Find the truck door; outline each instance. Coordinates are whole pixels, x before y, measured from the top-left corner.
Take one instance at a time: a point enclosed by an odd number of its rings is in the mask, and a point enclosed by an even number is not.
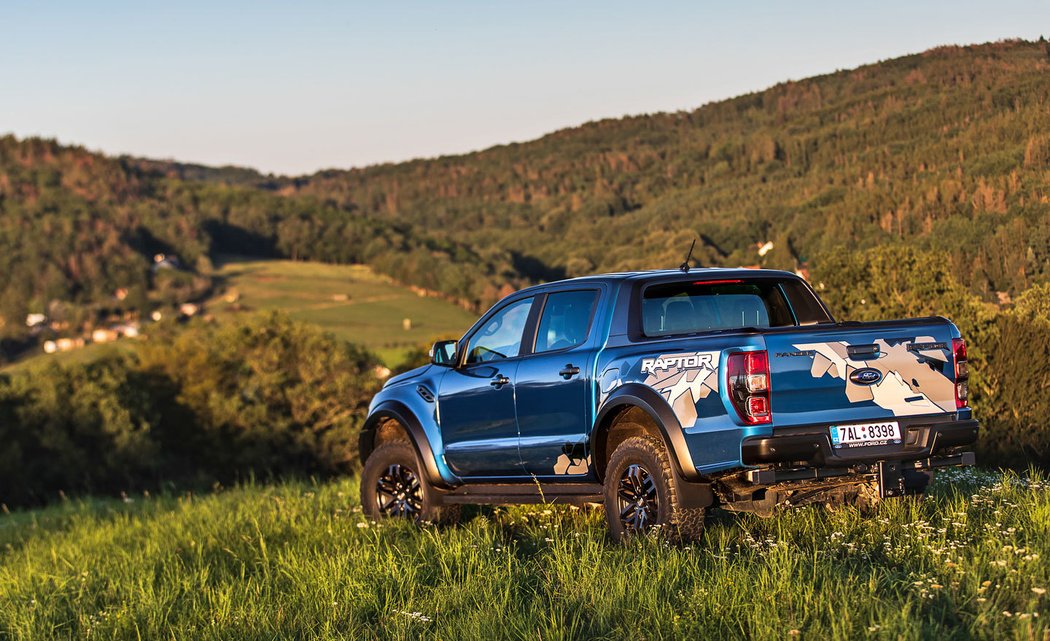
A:
[[[586,475],[589,469],[586,446],[590,423],[591,402],[588,395],[591,388],[590,373],[594,351],[587,339],[592,329],[599,292],[594,288],[552,293],[546,296],[539,317],[533,353],[521,359],[516,375],[515,388],[520,456],[526,472],[541,477],[547,476]]]
[[[524,333],[529,321],[534,299],[530,297],[510,302],[490,315],[463,343],[464,356],[460,366],[446,372],[440,382],[438,408],[445,460],[454,473],[462,477],[503,477],[524,476],[517,449],[517,427],[515,414],[514,387]]]

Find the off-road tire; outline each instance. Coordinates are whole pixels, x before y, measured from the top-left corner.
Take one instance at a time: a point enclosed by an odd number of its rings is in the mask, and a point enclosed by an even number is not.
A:
[[[677,496],[669,454],[661,441],[649,436],[639,436],[626,439],[614,451],[607,466],[603,494],[608,527],[614,539],[624,541],[635,535],[643,535],[656,530],[671,541],[686,542],[698,539],[702,533],[705,514],[704,508],[682,508]],[[629,504],[621,493],[623,488],[630,494],[636,484],[632,484],[628,473],[632,466],[637,466],[636,470],[644,471],[644,478],[651,480],[655,504],[651,512],[651,520],[647,518],[644,527],[633,527],[621,518],[625,505],[629,508]]]
[[[403,440],[381,444],[368,456],[361,474],[361,504],[365,515],[374,520],[386,518],[406,518],[419,524],[428,523],[450,524],[459,520],[460,505],[440,506],[436,491],[427,481],[423,473],[423,468],[411,443]],[[401,493],[406,497],[399,500]]]

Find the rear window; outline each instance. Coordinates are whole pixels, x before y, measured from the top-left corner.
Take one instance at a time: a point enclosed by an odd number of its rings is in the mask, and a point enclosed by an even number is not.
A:
[[[685,281],[652,285],[645,289],[642,298],[642,319],[643,333],[647,336],[658,336],[750,327],[761,328],[832,322],[812,293],[799,281],[770,279],[715,281]]]

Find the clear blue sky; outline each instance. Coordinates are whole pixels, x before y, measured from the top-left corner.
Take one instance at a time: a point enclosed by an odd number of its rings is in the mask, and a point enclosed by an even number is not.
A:
[[[475,150],[496,144],[534,138],[554,130],[602,117],[685,109],[774,84],[919,51],[941,44],[969,44],[1005,38],[1050,36],[1050,4],[1046,0],[829,2],[586,2],[573,0],[369,2],[282,1],[200,2],[0,0],[0,132],[45,136],[103,151],[215,164],[238,164],[278,173],[301,173]]]

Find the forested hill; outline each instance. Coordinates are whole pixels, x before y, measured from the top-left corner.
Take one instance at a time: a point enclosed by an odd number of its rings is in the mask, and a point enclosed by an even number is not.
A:
[[[439,237],[455,238],[477,247],[501,247],[524,257],[518,267],[538,278],[628,268],[670,267],[680,263],[694,233],[706,240],[698,252],[702,264],[795,267],[828,251],[861,249],[895,239],[951,253],[954,271],[989,301],[996,291],[1015,293],[1050,274],[1050,51],[1046,43],[1009,42],[967,47],[949,47],[796,82],[684,112],[606,120],[560,131],[533,142],[496,147],[477,153],[346,171],[327,171],[298,182],[298,192],[328,199],[358,215],[405,223]],[[775,247],[761,258],[755,249],[769,240]]]
[[[0,337],[22,334],[27,311],[67,317],[72,327],[112,307],[132,312],[193,298],[211,286],[209,257],[217,251],[342,262],[366,262],[397,278],[481,306],[525,282],[613,269],[664,267],[680,264],[692,236],[703,239],[694,255],[706,265],[818,266],[824,258],[892,241],[947,252],[954,275],[987,300],[996,302],[1047,279],[1050,269],[1050,58],[1046,43],[1007,42],[969,47],[950,47],[775,87],[687,112],[650,115],[589,123],[527,143],[502,146],[471,154],[290,178],[263,176],[251,170],[108,157],[45,140],[0,139]],[[183,270],[159,272],[150,268],[156,253],[178,254]],[[131,294],[117,304],[112,294],[120,288]],[[756,248],[769,242],[773,248],[760,256]]]
[[[43,313],[62,334],[78,336],[106,318],[146,317],[152,310],[202,298],[215,285],[210,257],[220,253],[312,259],[343,263],[369,263],[381,272],[400,277],[408,272],[402,265],[427,256],[428,285],[449,284],[445,291],[454,298],[467,298],[474,278],[496,283],[503,276],[489,257],[509,263],[508,255],[490,251],[482,258],[461,243],[415,232],[408,225],[350,213],[329,202],[307,195],[288,197],[274,190],[281,186],[273,181],[268,189],[254,185],[252,170],[214,169],[125,158],[111,158],[47,140],[7,137],[0,137],[0,358],[21,350],[30,331],[25,322],[29,313]],[[510,272],[505,276],[512,286],[520,283]],[[157,264],[158,254],[171,259]]]

